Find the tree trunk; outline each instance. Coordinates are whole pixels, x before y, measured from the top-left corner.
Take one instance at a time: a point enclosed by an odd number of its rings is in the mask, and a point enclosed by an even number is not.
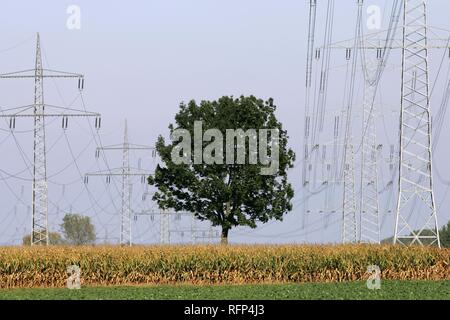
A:
[[[228,245],[228,237],[229,229],[224,227],[222,227],[221,240],[221,244],[224,245]]]
[[[231,214],[231,206],[230,202],[227,202],[225,205],[225,224],[223,225],[222,225],[221,244],[223,245],[227,245],[228,243],[228,235],[230,228],[227,226],[226,225],[226,223],[228,219]]]

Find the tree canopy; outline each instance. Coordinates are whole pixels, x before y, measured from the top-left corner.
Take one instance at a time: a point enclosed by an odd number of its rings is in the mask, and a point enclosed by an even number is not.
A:
[[[63,219],[61,226],[65,238],[68,243],[74,245],[82,245],[89,244],[94,242],[96,238],[95,229],[90,220],[90,217],[84,216],[77,214],[67,214]]]
[[[439,234],[440,234],[440,238],[441,244],[443,247],[450,247],[450,220],[446,225],[441,228]]]
[[[229,230],[237,226],[247,226],[255,229],[258,222],[265,223],[272,219],[282,220],[284,214],[292,210],[291,200],[295,194],[288,180],[287,174],[295,160],[295,154],[288,146],[288,136],[282,125],[275,116],[276,107],[272,99],[264,101],[253,96],[243,97],[237,99],[232,97],[223,97],[216,101],[203,101],[199,104],[192,100],[187,104],[182,103],[175,117],[175,124],[169,124],[172,141],[168,144],[161,135],[156,144],[156,149],[161,159],[161,165],[157,166],[154,175],[149,178],[149,184],[157,188],[153,198],[161,208],[192,212],[200,221],[209,220],[213,226],[220,226],[222,230],[222,242],[227,243]],[[188,161],[173,161],[174,154]],[[270,129],[270,136],[262,134]],[[200,131],[200,144],[198,137]]]

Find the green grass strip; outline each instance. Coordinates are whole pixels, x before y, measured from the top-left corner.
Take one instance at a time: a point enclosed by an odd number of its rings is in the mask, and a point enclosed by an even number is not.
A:
[[[416,300],[441,299],[450,300],[450,281],[382,281],[380,290],[369,290],[364,282],[338,283],[309,283],[301,284],[257,285],[215,286],[157,286],[147,287],[143,286],[127,287],[84,287],[79,290],[59,289],[0,289],[0,299],[41,300],[161,300],[177,300],[181,299],[196,300],[306,300],[314,299],[339,300]]]

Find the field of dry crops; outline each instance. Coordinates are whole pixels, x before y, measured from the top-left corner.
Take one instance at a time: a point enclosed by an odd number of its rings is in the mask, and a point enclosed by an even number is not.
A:
[[[363,280],[369,276],[366,272],[368,265],[378,265],[382,272],[382,279],[403,280],[450,280],[450,249],[412,248],[385,246],[292,246],[195,246],[105,247],[28,247],[0,248],[0,288],[61,287],[66,286],[68,265],[78,265],[81,269],[81,284],[87,286],[174,284],[184,283],[199,284],[234,284],[267,283],[325,282],[337,282]]]

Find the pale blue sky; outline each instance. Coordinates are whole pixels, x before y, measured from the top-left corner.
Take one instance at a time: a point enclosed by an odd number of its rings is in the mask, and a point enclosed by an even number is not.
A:
[[[159,134],[167,135],[167,126],[172,121],[181,101],[209,99],[216,99],[223,95],[255,95],[262,98],[274,98],[278,108],[278,115],[291,136],[291,145],[300,159],[302,141],[308,0],[226,0],[56,1],[17,1],[3,1],[0,13],[0,71],[5,72],[30,68],[34,62],[34,35],[38,30],[41,34],[45,65],[54,69],[78,72],[86,75],[85,101],[89,109],[101,112],[103,116],[102,140],[106,145],[121,142],[123,121],[128,118],[131,138],[136,143],[152,144]],[[52,228],[56,230],[64,211],[70,211],[71,203],[84,214],[93,215],[100,237],[118,237],[119,215],[109,201],[112,197],[121,207],[113,187],[110,198],[101,183],[91,185],[91,195],[83,189],[76,166],[72,166],[52,180],[50,196],[54,204],[50,220]],[[26,165],[13,140],[1,131],[0,139],[10,139],[0,146],[9,157],[0,160],[0,168],[9,173],[18,173],[22,179],[7,179],[8,185],[0,185],[7,213],[0,213],[0,243],[16,242],[24,232],[29,232],[30,220],[26,208],[30,193]],[[247,236],[245,229],[231,235],[233,241],[268,242],[339,241],[339,223],[323,231],[321,217],[311,217],[311,226],[301,231],[301,207],[297,207],[282,223],[273,223]],[[398,70],[392,69],[379,89],[387,108],[383,110],[388,129],[387,137],[380,130],[381,142],[387,144],[396,142],[398,125],[389,110],[397,108],[400,100],[398,89],[400,82]],[[88,126],[77,119],[67,134],[76,153],[80,153],[80,172],[98,169],[93,156],[96,145],[88,145],[91,138]],[[30,81],[0,81],[0,106],[11,107],[31,103],[33,91]],[[334,36],[336,41],[352,37],[356,15],[356,0],[337,0]],[[57,120],[53,126],[49,125],[48,144],[56,143],[48,158],[50,175],[64,169],[63,159],[72,162]],[[342,108],[343,52],[336,52],[332,64],[334,72],[330,80],[330,111]],[[46,85],[46,101],[50,104],[67,104],[76,96],[76,81],[61,81],[57,88],[50,80]],[[450,9],[450,2],[443,0],[430,0],[429,5],[430,25],[450,29],[447,13]],[[136,241],[153,242],[158,240],[159,221],[140,217],[136,227]],[[67,30],[68,5],[78,5],[81,9],[81,30]],[[297,192],[294,203],[301,204],[300,179],[301,170],[298,166],[291,174],[291,180]],[[25,153],[31,158],[31,136],[24,133],[16,136]],[[439,151],[436,156],[440,172],[446,177],[450,177],[450,169],[444,168],[447,152]],[[377,3],[385,13],[384,28],[391,8],[391,0],[366,1],[366,6]],[[443,52],[436,52],[430,56],[433,80]],[[318,33],[323,29],[325,0],[319,1]],[[438,204],[445,198],[447,187],[437,181],[436,188]],[[389,237],[393,229],[393,218],[387,217],[382,234]],[[448,209],[450,202],[446,201],[440,213],[441,223],[450,219]],[[442,75],[436,89],[436,106],[440,102],[444,80]],[[120,156],[111,155],[111,167],[120,166]],[[22,203],[13,197],[10,190],[20,196],[22,184],[25,190]],[[18,123],[19,130],[31,129],[31,122]],[[61,187],[75,180],[67,189],[67,194],[62,195]],[[393,54],[391,64],[399,65],[398,54]],[[189,228],[189,221],[183,221],[177,228]],[[155,162],[144,160],[146,167],[151,168]],[[269,237],[287,232],[287,237]],[[60,203],[60,213],[56,209],[56,203]],[[443,139],[450,133],[444,130]],[[136,200],[142,196],[137,191]],[[136,159],[147,155],[135,155]],[[449,63],[445,60],[444,71]]]

